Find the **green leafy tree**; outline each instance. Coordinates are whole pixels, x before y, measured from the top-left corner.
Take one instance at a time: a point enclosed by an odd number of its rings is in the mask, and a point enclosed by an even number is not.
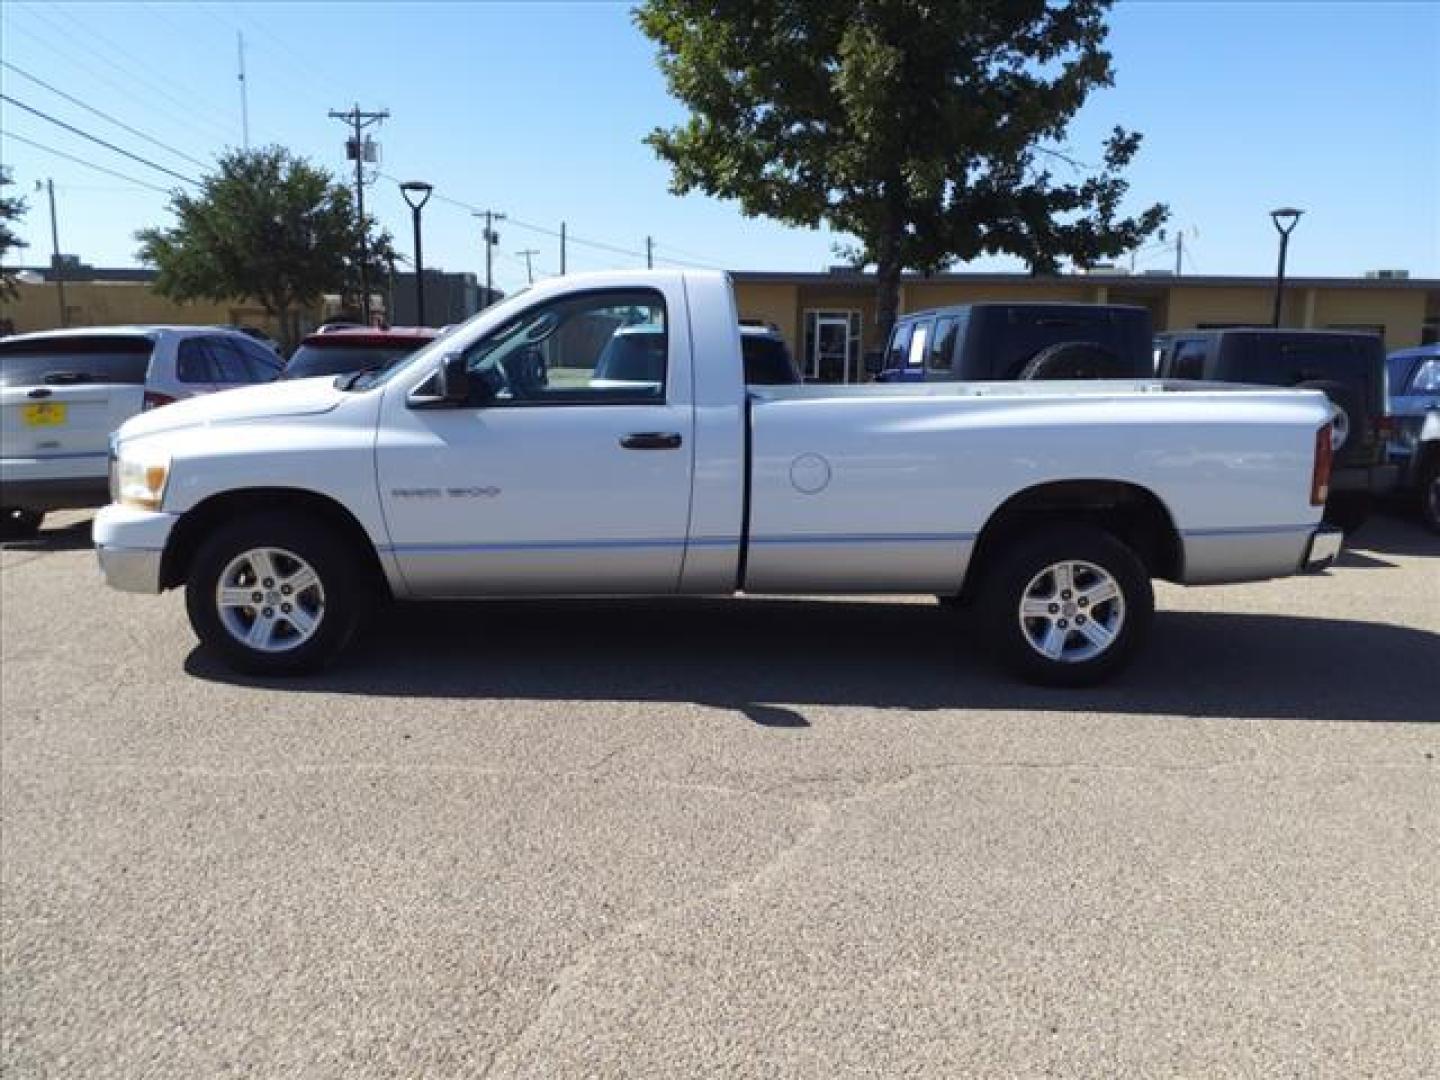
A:
[[[25,200],[20,196],[0,195],[0,298],[14,298],[18,293],[15,284],[15,270],[7,265],[12,252],[28,247],[14,230],[11,224],[21,220],[28,208]],[[0,165],[0,190],[13,184],[10,170]]]
[[[1009,253],[1024,259],[1035,273],[1055,273],[1065,259],[1081,267],[1132,249],[1164,222],[1168,212],[1161,204],[1121,217],[1128,185],[1121,173],[1140,147],[1141,136],[1117,127],[1103,145],[1100,164],[1084,166],[1065,148],[1067,125],[1094,88],[1112,85],[1113,75],[1104,19],[1111,0],[645,0],[635,11],[636,24],[659,46],[659,63],[672,93],[691,110],[687,123],[653,132],[646,140],[671,167],[674,193],[698,191],[739,202],[743,212],[806,228],[827,224],[859,241],[844,252],[858,265],[876,265],[878,322],[884,335],[894,322],[902,271],[932,273],[988,253]]]
[[[251,298],[279,322],[282,342],[289,347],[299,339],[299,318],[328,292],[355,298],[360,234],[351,191],[326,171],[280,147],[230,151],[217,161],[217,171],[203,178],[198,195],[173,192],[169,206],[177,221],[172,228],[147,228],[137,233],[140,259],[158,269],[156,291],[175,300]],[[380,267],[391,246],[390,237],[367,218],[372,281],[382,280]]]

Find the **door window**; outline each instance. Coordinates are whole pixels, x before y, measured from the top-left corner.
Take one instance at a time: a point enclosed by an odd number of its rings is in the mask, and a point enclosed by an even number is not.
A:
[[[258,383],[272,381],[279,377],[282,367],[279,356],[269,349],[247,338],[238,337],[231,340],[231,346],[238,350],[249,375],[249,381]]]
[[[1411,380],[1410,389],[1410,394],[1419,394],[1440,393],[1440,359],[1428,359],[1420,366]]]
[[[906,361],[906,366],[918,370],[924,363],[926,355],[926,347],[929,340],[933,323],[926,321],[915,326],[913,334],[910,340]]]
[[[1177,345],[1171,364],[1170,378],[1185,380],[1199,380],[1204,378],[1204,369],[1207,352],[1206,343],[1202,341],[1185,341]]]
[[[937,320],[926,363],[927,370],[934,372],[947,372],[951,370],[953,355],[960,322],[955,317],[943,317]]]
[[[524,312],[466,351],[466,362],[472,376],[492,389],[494,404],[654,404],[665,400],[668,366],[668,321],[663,296],[652,290],[626,290],[591,293],[567,298]]]
[[[177,378],[182,384],[207,384],[214,381],[209,355],[203,338],[191,337],[180,341],[177,354]]]
[[[253,381],[242,354],[227,340],[219,337],[204,339],[204,346],[209,355],[215,383],[223,384],[245,384]]]
[[[900,323],[893,330],[887,351],[884,366],[886,370],[898,370],[904,367],[914,326],[914,323]]]

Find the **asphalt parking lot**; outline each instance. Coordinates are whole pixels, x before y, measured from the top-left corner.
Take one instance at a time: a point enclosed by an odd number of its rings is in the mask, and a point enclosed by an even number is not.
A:
[[[1161,589],[1154,644],[1126,679],[1098,691],[1038,691],[994,673],[965,642],[966,625],[925,599],[498,604],[395,609],[344,666],[316,679],[273,684],[233,678],[195,651],[179,594],[136,598],[100,588],[83,515],[66,515],[34,542],[0,552],[0,693],[3,704],[0,858],[4,1075],[73,1077],[1304,1076],[1436,1077],[1440,1063],[1440,542],[1404,519],[1380,518],[1327,576],[1205,590]]]

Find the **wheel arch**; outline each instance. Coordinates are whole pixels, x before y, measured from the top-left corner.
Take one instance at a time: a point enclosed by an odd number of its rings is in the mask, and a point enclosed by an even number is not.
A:
[[[1106,531],[1135,551],[1151,577],[1178,582],[1183,578],[1184,548],[1173,518],[1163,501],[1149,489],[1131,482],[1102,479],[1083,479],[1046,482],[1018,491],[993,511],[978,534],[965,574],[961,597],[972,595],[987,566],[1000,553],[1021,536],[1049,523],[1086,523]]]
[[[222,525],[240,516],[260,510],[281,509],[322,521],[351,543],[377,587],[389,593],[390,585],[373,540],[350,510],[332,497],[311,490],[286,487],[258,487],[232,490],[210,496],[185,513],[172,530],[162,557],[160,580],[162,590],[178,586],[186,581],[194,558],[206,538]]]

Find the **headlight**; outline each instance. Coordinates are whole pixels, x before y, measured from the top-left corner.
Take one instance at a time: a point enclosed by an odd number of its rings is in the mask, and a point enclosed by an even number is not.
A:
[[[114,466],[112,493],[116,502],[141,509],[156,510],[162,505],[170,468],[170,455],[148,450],[122,448]]]

